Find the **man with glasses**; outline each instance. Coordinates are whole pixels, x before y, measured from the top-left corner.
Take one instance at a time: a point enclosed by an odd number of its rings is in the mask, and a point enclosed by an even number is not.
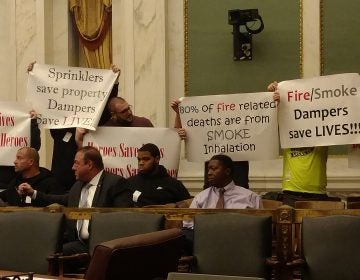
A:
[[[108,102],[107,106],[111,116],[109,120],[105,122],[102,126],[113,127],[154,127],[150,120],[144,117],[135,116],[132,112],[131,107],[124,98],[120,97],[112,97]],[[89,131],[83,128],[76,128],[75,140],[78,148],[81,148],[83,145],[83,139],[84,135]]]
[[[131,109],[131,105],[128,104],[126,100],[121,97],[114,97],[109,100],[108,105],[108,109],[110,113],[111,117],[104,125],[104,126],[127,127],[154,127],[150,120],[144,117],[134,116]]]

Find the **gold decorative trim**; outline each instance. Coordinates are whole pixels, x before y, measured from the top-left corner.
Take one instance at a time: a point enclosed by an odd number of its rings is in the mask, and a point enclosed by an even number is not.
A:
[[[188,0],[183,0],[183,4],[184,22],[184,96],[187,96],[189,92],[189,70],[188,51]]]
[[[324,52],[323,54],[324,48],[324,21],[323,14],[324,16],[323,9],[324,9],[323,0],[320,0],[320,26],[319,24],[320,32],[320,75],[322,76],[324,73]]]
[[[303,15],[303,0],[300,0],[299,3],[300,14],[299,15],[299,66],[300,78],[303,78],[304,73],[303,66]]]

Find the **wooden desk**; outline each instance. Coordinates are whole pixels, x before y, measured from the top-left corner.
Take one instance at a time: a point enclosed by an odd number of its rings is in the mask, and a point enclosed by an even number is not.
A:
[[[34,280],[43,280],[50,279],[67,280],[80,280],[82,279],[76,278],[61,277],[45,275],[34,274],[33,279]],[[8,271],[4,270],[0,270],[0,280],[2,276],[3,277],[9,277],[13,275],[15,275],[21,273],[21,272]]]

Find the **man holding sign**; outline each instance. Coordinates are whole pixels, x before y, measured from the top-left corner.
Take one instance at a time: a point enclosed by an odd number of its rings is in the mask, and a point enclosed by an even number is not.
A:
[[[328,198],[326,191],[327,179],[326,170],[328,151],[328,146],[318,146],[316,147],[310,147],[288,148],[284,149],[283,154],[283,176],[282,180],[283,198],[283,203],[294,207],[295,201],[308,200],[327,200]],[[268,90],[274,92],[274,100],[280,103],[280,95],[277,90],[278,86],[277,82],[273,82],[268,86]]]
[[[42,127],[49,128],[54,144],[51,169],[57,179],[68,189],[69,189],[76,180],[72,171],[72,162],[77,150],[75,135],[75,127],[82,126],[93,129],[97,126],[98,122],[101,126],[108,118],[108,112],[104,109],[107,99],[117,95],[117,83],[113,86],[121,71],[113,64],[110,70],[69,67],[46,65],[39,65],[33,62],[26,68],[29,75],[28,84],[28,99],[35,102],[39,114],[38,121]]]
[[[269,85],[268,89],[275,92],[274,97],[278,100],[282,100],[278,108],[280,138],[282,148],[285,148],[284,157],[283,187],[285,198],[285,203],[292,205],[297,200],[327,200],[326,189],[327,182],[326,178],[327,146],[332,145],[354,144],[360,142],[359,123],[360,113],[359,109],[360,97],[360,77],[358,73],[345,73],[309,78],[284,81],[278,84],[275,82]]]
[[[150,120],[146,118],[133,115],[131,107],[124,98],[120,97],[115,97],[110,99],[108,103],[108,107],[111,117],[104,125],[104,126],[127,127],[154,127]]]
[[[133,115],[131,107],[125,99],[121,97],[115,96],[110,99],[107,106],[109,113],[110,113],[110,117],[104,124],[99,126],[114,127],[154,127],[150,120],[146,118]],[[75,139],[76,143],[79,148],[83,146],[83,142],[84,136],[88,131],[88,130],[81,128],[76,128],[76,134]]]

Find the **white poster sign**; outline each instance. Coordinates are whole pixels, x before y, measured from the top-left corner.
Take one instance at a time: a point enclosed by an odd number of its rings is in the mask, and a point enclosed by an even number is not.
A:
[[[170,176],[177,178],[180,155],[180,138],[177,133],[177,129],[163,128],[121,127],[100,127],[94,132],[90,132],[85,135],[83,143],[84,146],[93,146],[98,148],[103,158],[106,171],[123,176],[127,178],[138,173],[137,153],[139,148],[146,143],[153,143],[159,148],[161,156],[160,162],[167,170]]]
[[[253,160],[272,159],[278,157],[279,153],[277,114],[276,102],[273,101],[272,93],[266,92],[259,93],[250,93],[236,94],[184,97],[179,107],[180,114],[183,128],[185,128],[187,133],[186,148],[187,159],[190,161],[202,162],[210,159],[213,155],[222,153],[228,155],[234,160]]]
[[[278,117],[279,121],[280,139],[282,148],[349,144],[356,143],[360,143],[360,77],[357,73],[351,73],[347,74],[339,74],[306,79],[302,79],[286,81],[279,83],[278,89],[280,96],[279,113]]]
[[[30,140],[30,124],[31,120],[30,115],[30,109],[26,105],[15,102],[6,102],[2,101],[0,104],[0,165],[13,166],[17,151],[22,147],[29,146],[31,145]]]
[[[118,75],[111,70],[45,65],[35,64],[32,71],[29,72],[27,88],[27,100],[38,114],[38,123],[40,127],[51,129],[57,128],[80,127],[92,130],[96,128],[114,83]]]

